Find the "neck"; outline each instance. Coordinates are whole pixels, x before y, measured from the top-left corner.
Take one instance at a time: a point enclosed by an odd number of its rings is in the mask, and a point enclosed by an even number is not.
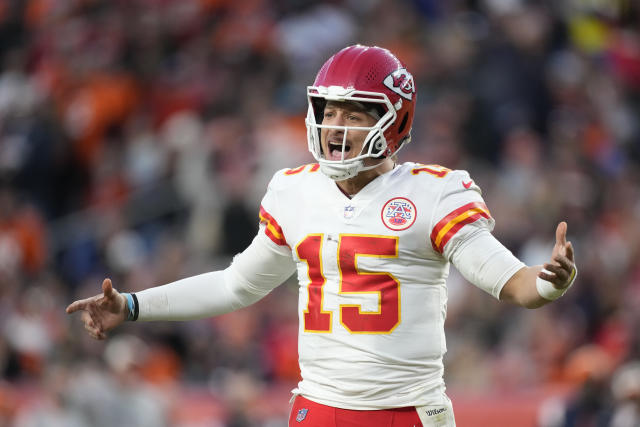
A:
[[[351,197],[355,196],[360,191],[369,183],[377,177],[391,170],[395,167],[395,162],[391,159],[384,159],[378,167],[361,172],[354,177],[341,181],[337,181],[336,183],[339,188],[346,196]]]

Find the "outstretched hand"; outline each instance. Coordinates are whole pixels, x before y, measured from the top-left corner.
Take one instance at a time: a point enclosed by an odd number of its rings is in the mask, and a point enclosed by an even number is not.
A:
[[[572,244],[566,240],[567,224],[563,221],[558,224],[556,231],[556,242],[552,251],[551,262],[543,264],[543,270],[538,273],[538,277],[552,283],[558,289],[566,288],[571,282],[575,273],[575,269],[574,254]]]
[[[127,305],[125,297],[116,291],[113,287],[110,279],[106,278],[102,284],[102,293],[89,298],[76,301],[69,305],[66,309],[68,315],[81,309],[82,313],[81,318],[87,331],[93,338],[101,340],[106,338],[106,332],[114,328],[122,323],[126,320]]]

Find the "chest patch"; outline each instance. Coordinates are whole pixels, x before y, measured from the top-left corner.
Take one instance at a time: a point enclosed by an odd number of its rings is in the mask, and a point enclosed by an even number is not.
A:
[[[396,197],[386,202],[381,211],[381,219],[385,226],[390,229],[396,231],[401,231],[409,228],[415,222],[417,213],[414,203],[409,199],[402,197]]]

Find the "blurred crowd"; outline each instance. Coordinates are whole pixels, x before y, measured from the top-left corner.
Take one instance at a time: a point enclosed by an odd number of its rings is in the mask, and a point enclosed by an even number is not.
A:
[[[224,266],[250,242],[257,229],[257,209],[269,178],[278,169],[312,162],[305,140],[306,89],[319,67],[335,51],[354,42],[387,47],[405,62],[417,81],[418,103],[412,143],[399,154],[400,159],[470,170],[497,222],[494,234],[527,264],[546,262],[552,247],[556,222],[566,220],[579,267],[578,282],[563,299],[533,312],[494,301],[453,271],[449,283],[446,382],[462,422],[470,393],[512,395],[536,389],[534,415],[519,426],[640,426],[640,5],[635,0],[328,0],[0,0],[0,426],[280,426],[286,423],[289,393],[297,380],[297,284],[287,282],[255,306],[217,318],[191,322],[126,324],[101,343],[88,338],[77,318],[64,315],[64,307],[73,300],[98,293],[103,277],[111,277],[118,290],[135,291]]]

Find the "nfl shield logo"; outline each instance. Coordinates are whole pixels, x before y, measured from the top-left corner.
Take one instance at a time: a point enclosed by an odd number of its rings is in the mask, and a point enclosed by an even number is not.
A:
[[[308,412],[308,410],[307,408],[303,408],[303,409],[298,410],[297,417],[296,415],[296,420],[297,422],[301,422],[305,419]]]
[[[353,217],[355,209],[355,207],[350,205],[344,207],[344,217],[345,219],[349,219]]]

